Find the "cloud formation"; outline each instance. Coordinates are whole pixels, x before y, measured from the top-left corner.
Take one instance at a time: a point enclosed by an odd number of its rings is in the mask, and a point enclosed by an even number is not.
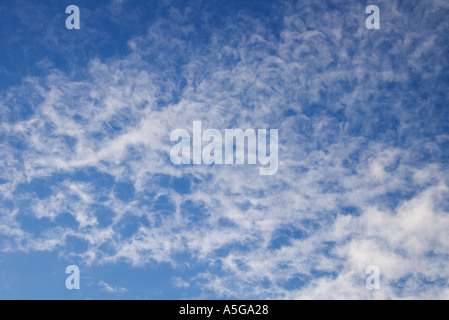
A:
[[[340,1],[326,2],[309,1],[262,4],[271,12],[255,12],[245,8],[211,23],[217,13],[200,0],[184,7],[164,7],[168,14],[153,21],[146,32],[128,39],[128,53],[118,57],[92,57],[83,70],[73,74],[51,67],[46,77],[30,76],[2,93],[0,100],[0,211],[0,250],[9,252],[55,251],[91,266],[125,262],[137,267],[168,262],[174,269],[207,265],[189,279],[173,278],[174,287],[204,287],[203,295],[228,298],[382,298],[448,298],[449,219],[447,149],[448,145],[448,45],[446,39],[448,5],[437,0],[411,5],[398,1],[381,1],[381,30],[365,30],[364,5]],[[271,128],[279,130],[279,169],[275,176],[259,176],[257,167],[241,165],[217,166],[174,166],[170,160],[170,132],[177,128],[191,128],[193,121],[201,121],[207,128]],[[367,291],[365,267],[375,264],[381,269],[381,290]],[[127,290],[100,283],[109,293]],[[121,0],[112,7],[120,12]]]

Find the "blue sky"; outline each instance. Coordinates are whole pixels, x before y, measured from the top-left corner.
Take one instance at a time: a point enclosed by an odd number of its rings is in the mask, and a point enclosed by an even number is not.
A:
[[[0,299],[29,299],[348,299],[449,298],[449,113],[449,45],[447,41],[449,6],[447,1],[168,1],[98,0],[55,1],[7,0],[0,5]],[[279,129],[279,169],[275,175],[261,176],[256,165],[175,165],[170,162],[170,133],[179,127],[191,131],[193,121],[202,121],[203,128]],[[74,264],[81,268],[81,290],[65,289],[65,267]],[[81,8],[81,30],[67,30],[65,7],[74,4]],[[367,290],[365,268],[372,264],[380,267],[380,290]],[[365,7],[374,4],[380,8],[380,30],[367,30]]]

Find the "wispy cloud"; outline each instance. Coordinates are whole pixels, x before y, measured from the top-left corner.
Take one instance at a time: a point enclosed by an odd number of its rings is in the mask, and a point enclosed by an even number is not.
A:
[[[116,294],[125,293],[128,291],[127,289],[122,287],[112,286],[107,283],[103,281],[101,281],[97,284],[102,287],[106,292]]]
[[[224,18],[219,28],[202,22],[191,7],[182,9],[171,8],[167,17],[155,20],[145,33],[128,40],[129,53],[120,57],[91,59],[79,77],[51,68],[45,78],[28,77],[0,97],[0,180],[0,193],[2,250],[58,250],[92,265],[125,261],[137,267],[152,263],[168,263],[174,268],[205,263],[210,266],[189,279],[175,278],[173,285],[184,288],[197,286],[220,297],[273,298],[397,298],[418,297],[447,298],[448,272],[446,263],[449,247],[445,231],[449,225],[447,195],[448,180],[447,155],[447,72],[449,64],[445,39],[447,5],[436,0],[410,7],[398,2],[382,2],[382,32],[368,32],[364,26],[364,7],[337,1],[333,10],[324,3],[301,2],[271,5],[272,13],[258,16],[245,9]],[[210,128],[279,128],[279,171],[275,176],[261,177],[252,166],[173,166],[169,159],[171,130],[190,127],[197,119]],[[366,265],[379,265],[382,276],[382,291],[370,292],[364,287]],[[110,293],[124,293],[127,289],[111,286],[102,281],[98,284]],[[86,243],[82,250],[71,250],[70,242],[73,237]],[[26,229],[26,220],[43,222],[42,230]],[[120,10],[120,2],[114,2],[113,10]]]

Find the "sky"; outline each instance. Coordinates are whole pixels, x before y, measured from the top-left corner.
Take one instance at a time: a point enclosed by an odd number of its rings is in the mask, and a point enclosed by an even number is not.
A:
[[[0,2],[0,299],[449,299],[449,20],[449,2],[445,0],[411,1],[387,0],[353,1],[151,0],[5,0]],[[183,128],[191,134],[193,121],[201,121],[203,129],[278,129],[278,171],[271,175],[259,175],[259,165],[243,164],[173,164],[170,158],[172,131]],[[72,264],[80,269],[80,289],[67,290],[65,269]],[[367,29],[365,8],[374,4],[380,9],[380,29]],[[66,29],[68,5],[79,6],[80,29]],[[379,271],[379,289],[368,290],[366,267],[375,265]]]

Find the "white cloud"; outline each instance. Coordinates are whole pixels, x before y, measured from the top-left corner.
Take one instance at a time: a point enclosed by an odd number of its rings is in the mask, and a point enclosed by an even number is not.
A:
[[[103,287],[104,291],[109,292],[107,293],[119,294],[128,292],[129,291],[125,288],[116,286],[113,286],[109,284],[104,281],[100,281],[98,284],[98,285]]]
[[[420,101],[419,93],[398,89],[382,90],[382,86],[410,84],[409,66],[419,70],[425,78],[434,77],[434,68],[421,60],[430,47],[412,45],[425,39],[427,27],[413,32],[408,40],[394,42],[401,31],[385,31],[391,38],[390,54],[383,55],[384,38],[369,38],[358,26],[355,15],[347,19],[344,10],[325,14],[318,19],[307,4],[298,3],[297,8],[285,9],[282,30],[277,34],[258,20],[242,13],[230,19],[223,30],[213,30],[212,43],[205,48],[187,41],[183,35],[196,32],[183,13],[172,11],[179,23],[161,19],[153,24],[147,35],[129,40],[131,53],[122,59],[92,60],[82,81],[54,71],[43,81],[30,78],[9,93],[32,92],[35,113],[27,119],[0,125],[0,134],[24,144],[23,150],[6,143],[0,151],[1,173],[7,183],[0,185],[3,199],[13,201],[17,211],[2,210],[0,233],[12,241],[2,245],[3,250],[63,250],[69,235],[88,242],[86,251],[76,254],[90,264],[112,263],[124,260],[137,267],[150,262],[168,262],[175,268],[181,264],[175,257],[186,252],[195,261],[212,263],[220,272],[204,272],[186,281],[175,277],[174,286],[200,285],[224,297],[283,298],[371,298],[448,297],[444,284],[436,287],[425,283],[448,278],[445,263],[449,248],[445,232],[448,226],[447,209],[442,200],[447,193],[447,168],[437,157],[446,151],[419,132],[420,106],[410,105],[410,100]],[[174,166],[169,162],[170,132],[176,128],[190,128],[192,120],[200,120],[209,128],[277,128],[280,136],[279,172],[273,177],[260,177],[256,168],[241,166]],[[37,218],[54,220],[65,212],[71,215],[79,225],[49,229],[47,233],[31,237],[15,219],[25,208]],[[52,183],[50,196],[38,198],[32,193],[17,195],[19,187],[39,178]],[[371,264],[379,265],[382,273],[382,291],[370,292],[364,286],[365,268]],[[183,195],[170,185],[159,184],[158,175],[190,179],[190,191]],[[275,250],[269,247],[279,230],[288,227],[303,231],[303,237],[291,236]],[[130,201],[122,201],[114,189],[115,183],[129,180],[136,187]],[[100,183],[91,177],[81,182],[72,180],[74,174],[90,168],[110,179]],[[96,204],[108,209],[109,222],[101,225]],[[400,22],[408,21],[393,4],[384,4]],[[165,211],[154,205],[161,196],[174,207]],[[170,65],[180,55],[187,61],[176,73]],[[123,293],[126,289],[111,286],[102,281],[100,285],[108,292]],[[127,218],[134,219],[133,232],[124,234]],[[289,289],[286,282],[303,280],[301,287]],[[11,105],[11,98],[5,97],[0,105]],[[422,106],[431,108],[433,101],[430,97]],[[398,65],[390,56],[403,60],[404,65]],[[401,290],[395,288],[394,282],[404,282]],[[180,78],[185,80],[185,87],[179,87]],[[185,209],[186,203],[191,203],[194,208]],[[336,27],[342,18],[346,22]]]

